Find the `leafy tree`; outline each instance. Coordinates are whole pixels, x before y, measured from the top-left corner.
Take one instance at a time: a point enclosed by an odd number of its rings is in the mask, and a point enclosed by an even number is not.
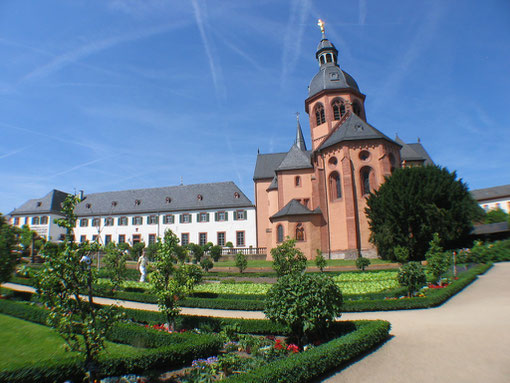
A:
[[[323,274],[309,274],[291,273],[281,277],[269,290],[266,296],[264,313],[272,321],[289,326],[299,345],[305,344],[324,333],[332,321],[341,314],[341,307],[343,300],[341,291],[331,278]]]
[[[240,273],[243,273],[246,268],[248,263],[246,255],[239,251],[236,255],[235,258],[235,266],[239,269]]]
[[[300,273],[305,272],[307,260],[302,251],[295,247],[295,239],[287,239],[275,248],[271,249],[271,253],[273,260],[272,268],[276,271],[278,277],[292,273]]]
[[[418,262],[408,262],[401,267],[398,274],[397,278],[399,283],[403,286],[408,287],[408,296],[410,297],[423,286],[426,282],[426,277],[423,266]]]
[[[117,248],[121,250],[126,253],[128,253],[130,249],[130,248],[129,244],[125,242],[122,242],[117,244]]]
[[[200,265],[204,271],[208,272],[214,266],[213,262],[210,257],[205,257],[201,260]]]
[[[451,257],[449,252],[444,252],[440,244],[440,239],[438,234],[434,232],[433,238],[429,244],[429,249],[425,255],[427,262],[427,267],[430,271],[433,277],[436,282],[438,281],[441,275],[447,271],[451,264]]]
[[[356,267],[360,270],[364,272],[366,267],[368,267],[370,264],[371,263],[369,259],[364,257],[361,257],[361,256],[357,258],[356,263]]]
[[[485,244],[481,241],[475,241],[475,242],[472,248],[471,248],[469,252],[470,256],[469,257],[469,261],[479,263],[487,263],[491,261],[491,250],[488,244]]]
[[[103,260],[107,275],[111,280],[113,284],[113,288],[118,289],[119,287],[126,278],[127,271],[126,266],[127,254],[112,242],[110,242],[105,248],[105,254]]]
[[[129,254],[131,259],[133,260],[137,260],[141,255],[143,250],[145,247],[145,243],[141,242],[133,244],[133,245],[129,250]]]
[[[487,212],[485,216],[483,221],[485,224],[489,224],[502,222],[506,222],[510,219],[510,215],[508,214],[503,210],[499,208],[496,209],[493,209]]]
[[[400,263],[407,263],[409,260],[409,252],[408,248],[400,246],[396,246],[393,250],[393,255],[392,259],[393,259]]]
[[[11,277],[19,260],[19,255],[17,251],[17,230],[6,222],[5,218],[0,213],[0,284],[7,282]]]
[[[33,244],[33,242],[37,236],[37,234],[34,230],[33,232],[28,225],[23,225],[21,228],[19,237],[19,241],[22,247],[22,251],[24,256],[27,256],[31,254],[30,248],[31,249]],[[32,248],[32,253],[34,251]]]
[[[146,247],[146,255],[148,260],[151,261],[155,258],[156,253],[158,250],[158,246],[160,245],[156,242],[157,243],[152,243],[147,246]]]
[[[97,279],[96,271],[91,268],[91,260],[88,256],[91,250],[89,243],[81,244],[73,243],[72,234],[76,221],[73,209],[80,198],[69,195],[64,201],[62,211],[65,217],[56,221],[59,226],[66,228],[66,234],[63,247],[51,256],[45,256],[45,262],[43,267],[37,275],[37,291],[43,303],[50,311],[48,318],[48,322],[64,339],[70,350],[81,352],[85,357],[85,365],[88,372],[90,382],[94,381],[96,372],[98,356],[104,348],[105,337],[117,319],[114,308],[95,305],[93,301],[93,286]],[[86,297],[79,295],[85,291]]]
[[[153,264],[154,270],[150,276],[151,290],[156,295],[159,309],[166,316],[168,328],[173,330],[175,325],[175,319],[180,312],[179,301],[191,292],[192,288],[201,278],[201,272],[199,277],[195,266],[181,264],[177,269],[178,256],[181,251],[178,238],[171,230],[167,230],[164,235],[163,241],[159,241],[159,247]],[[174,278],[171,277],[175,274]]]
[[[187,247],[191,254],[193,258],[193,263],[199,264],[201,260],[204,255],[204,248],[201,246],[197,244],[191,243],[189,243]]]
[[[215,245],[216,246],[211,246],[209,250],[209,253],[214,262],[218,262],[221,256],[222,249],[221,246]]]
[[[446,246],[457,247],[466,239],[472,228],[472,221],[480,217],[481,209],[468,191],[467,187],[462,181],[458,180],[455,172],[450,173],[447,169],[433,166],[397,169],[381,186],[377,191],[368,197],[366,211],[371,231],[370,239],[376,246],[380,256],[384,259],[395,259],[393,249],[397,246],[409,248],[409,260],[423,260],[434,232],[438,233]]]
[[[318,268],[319,268],[320,272],[323,272],[325,267],[327,266],[327,262],[324,257],[322,252],[320,249],[316,249],[316,252],[317,254],[315,258],[315,263]]]

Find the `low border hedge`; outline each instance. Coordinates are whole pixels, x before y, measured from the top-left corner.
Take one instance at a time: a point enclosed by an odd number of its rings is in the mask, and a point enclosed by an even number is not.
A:
[[[283,359],[275,361],[251,372],[234,376],[223,381],[230,383],[247,382],[309,382],[332,370],[340,367],[349,361],[373,348],[387,339],[390,328],[390,323],[386,321],[355,321],[356,330],[346,335],[302,353],[295,354]]]

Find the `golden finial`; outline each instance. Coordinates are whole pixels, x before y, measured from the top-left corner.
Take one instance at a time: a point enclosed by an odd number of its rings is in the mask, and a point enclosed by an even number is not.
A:
[[[317,25],[320,27],[323,39],[325,38],[325,34],[324,23],[321,19],[319,19]]]

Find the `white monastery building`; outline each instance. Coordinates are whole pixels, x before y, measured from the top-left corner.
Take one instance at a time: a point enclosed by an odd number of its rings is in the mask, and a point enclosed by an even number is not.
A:
[[[505,185],[481,189],[472,190],[471,193],[473,197],[485,211],[488,211],[496,209],[500,209],[506,212],[506,213],[510,213],[510,184]]]
[[[208,242],[222,246],[230,242],[237,248],[256,247],[255,220],[255,207],[242,191],[232,182],[213,183],[107,192],[82,195],[82,201],[74,208],[78,218],[74,233],[77,242],[96,241],[105,245],[110,242],[134,244],[140,242],[152,244],[170,228],[179,238],[182,245],[193,243],[204,245]],[[53,218],[60,218],[60,204],[68,194],[60,191],[54,190],[45,197],[29,201],[11,213],[11,223],[16,226],[28,225],[42,236],[53,241],[60,240],[64,232],[53,223]]]

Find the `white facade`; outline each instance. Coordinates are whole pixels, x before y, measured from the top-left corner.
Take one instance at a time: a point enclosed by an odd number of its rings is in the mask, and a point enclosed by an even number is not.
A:
[[[46,214],[38,215],[34,214],[24,215],[15,216],[10,218],[10,224],[17,227],[21,227],[25,225],[29,226],[31,230],[36,232],[39,236],[47,240],[52,241],[57,241],[61,239],[63,235],[65,235],[66,230],[58,226],[54,221],[55,219],[62,218],[62,216],[54,214]]]
[[[485,201],[479,201],[480,206],[487,212],[491,210],[500,209],[506,212],[506,213],[510,213],[510,197],[506,197],[508,198],[502,198],[493,200]]]
[[[147,245],[155,241],[158,237],[162,238],[167,229],[172,230],[178,237],[181,243],[187,243],[204,244],[208,242],[223,246],[230,241],[234,247],[256,247],[255,222],[255,207],[245,207],[243,208],[217,209],[208,210],[150,213],[143,213],[103,216],[86,216],[78,217],[77,224],[74,233],[76,241],[80,242],[97,240],[100,244],[105,244],[111,241],[116,243],[125,242],[131,245],[137,242],[143,242]],[[219,220],[226,214],[227,219]],[[173,219],[164,217],[173,217]],[[192,222],[184,222],[188,220]]]

